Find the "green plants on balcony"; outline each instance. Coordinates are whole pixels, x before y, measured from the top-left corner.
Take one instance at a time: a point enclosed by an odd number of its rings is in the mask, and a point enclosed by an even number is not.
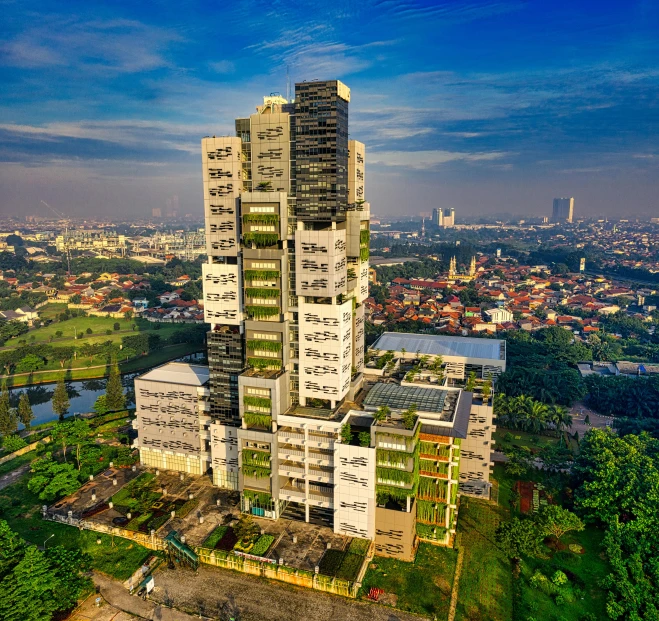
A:
[[[360,445],[360,446],[365,447],[366,447],[370,446],[371,436],[369,432],[364,431],[359,433],[358,437]]]
[[[412,454],[400,451],[378,448],[376,452],[377,464],[388,467],[393,468],[405,469]]]
[[[253,465],[270,468],[270,453],[253,449],[243,449],[242,454],[243,465]]]
[[[398,484],[401,486],[406,485],[410,485],[414,483],[415,476],[414,472],[411,472],[394,468],[390,468],[379,466],[377,466],[376,471],[378,482],[382,482],[387,485],[394,485]]]
[[[405,505],[409,496],[412,495],[412,490],[402,489],[386,485],[378,484],[376,488],[376,501],[378,505],[386,505],[391,500],[392,500],[402,505]]]
[[[434,541],[444,541],[446,534],[446,528],[418,523],[417,522],[416,529],[417,534],[420,538]]]
[[[412,430],[416,424],[417,416],[417,404],[412,404],[409,408],[402,413],[402,419],[404,428],[408,430]]]
[[[357,275],[355,269],[351,268],[348,268],[347,271],[347,276],[348,280],[352,280],[357,278]]]
[[[272,422],[272,418],[270,415],[253,412],[246,411],[243,416],[244,421],[249,428],[254,427],[258,427],[266,429],[270,429]]]
[[[269,299],[278,298],[280,295],[280,289],[272,287],[246,287],[245,292],[246,296],[252,298]]]
[[[368,247],[363,247],[361,248],[360,249],[360,262],[364,262],[368,261],[370,255]]]
[[[426,477],[420,477],[418,495],[423,499],[445,501],[447,493],[447,482],[444,480]]]
[[[448,462],[438,462],[430,460],[422,459],[420,461],[420,467],[419,465],[421,471],[435,474],[448,475]]]
[[[442,503],[439,503],[418,499],[416,503],[417,511],[417,518],[419,521],[431,524],[439,524],[443,525],[445,523],[446,505]]]
[[[348,422],[342,425],[340,432],[341,439],[343,443],[348,444],[352,441],[352,431],[351,426]]]
[[[281,351],[282,347],[282,343],[278,341],[260,340],[247,340],[247,347],[252,350],[261,351],[266,351],[276,353]]]
[[[248,357],[247,362],[250,367],[255,369],[262,370],[270,369],[272,370],[281,368],[281,361],[276,359],[264,358],[252,357]]]
[[[279,237],[277,233],[255,232],[245,232],[243,235],[243,240],[245,244],[253,244],[258,247],[265,247],[275,245],[279,241]]]
[[[275,224],[279,223],[279,214],[274,214],[249,213],[243,215],[243,222],[247,223],[256,224]]]
[[[420,453],[426,455],[431,455],[448,459],[450,455],[450,447],[447,445],[439,445],[435,443],[421,440],[420,445]]]
[[[253,506],[257,506],[263,508],[269,508],[272,503],[272,498],[270,494],[253,490],[245,489],[243,491],[243,497],[249,500]]]
[[[274,280],[280,277],[280,270],[256,269],[246,269],[245,272],[245,279],[248,281],[252,281],[257,280],[261,281]]]
[[[360,243],[363,244],[368,244],[370,240],[370,232],[367,228],[366,230],[361,230],[360,233]]]
[[[245,309],[246,313],[253,319],[259,320],[260,319],[264,319],[279,315],[281,311],[278,306],[245,305]]]
[[[249,395],[244,395],[243,399],[243,403],[247,406],[262,408],[271,408],[271,399],[265,397],[261,397]]]
[[[271,469],[263,467],[243,464],[242,470],[244,475],[258,479],[263,478],[269,477],[271,473]]]

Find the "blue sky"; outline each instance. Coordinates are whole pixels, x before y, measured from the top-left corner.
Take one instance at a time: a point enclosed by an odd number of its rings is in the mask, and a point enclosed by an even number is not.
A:
[[[0,0],[3,26],[0,42],[0,212],[10,214],[41,213],[40,198],[71,215],[146,214],[177,194],[183,211],[202,214],[199,140],[203,135],[231,133],[234,117],[248,115],[266,93],[286,91],[286,67],[292,81],[339,78],[351,87],[350,136],[367,143],[367,196],[376,214],[420,213],[437,206],[457,208],[459,216],[506,212],[530,215],[548,214],[553,196],[576,196],[578,214],[659,214],[659,4],[655,0],[601,1],[423,0],[272,0],[101,2],[25,2]]]

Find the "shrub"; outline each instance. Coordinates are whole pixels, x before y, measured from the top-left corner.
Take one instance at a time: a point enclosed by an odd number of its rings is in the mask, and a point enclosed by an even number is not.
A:
[[[329,576],[335,576],[342,562],[345,553],[339,550],[330,549],[325,551],[319,563],[319,573]]]
[[[369,432],[359,432],[359,440],[360,446],[364,447],[368,447],[370,445],[371,437]]]
[[[86,334],[91,335],[93,332],[91,328],[87,328],[86,330]]]
[[[115,322],[113,325],[113,329],[116,331],[118,331],[120,330],[120,326],[119,322]]]
[[[214,549],[219,542],[224,536],[228,529],[228,526],[217,526],[209,535],[203,542],[202,547]]]
[[[27,445],[25,441],[20,436],[16,435],[8,435],[4,437],[2,442],[2,446],[7,453],[12,453],[23,448]]]
[[[370,547],[370,540],[358,538],[353,538],[349,546],[348,552],[353,554],[357,554],[362,556],[366,556]]]
[[[363,562],[364,562],[364,556],[348,552],[346,553],[336,574],[336,577],[344,580],[353,581],[356,579]]]
[[[106,335],[112,335],[112,330],[108,329],[106,331]]]
[[[185,502],[176,512],[177,517],[182,518],[186,517],[191,511],[195,509],[199,502],[197,498],[193,498]]]
[[[256,541],[250,553],[257,556],[264,556],[274,541],[275,537],[271,535],[261,535]]]
[[[504,435],[503,440],[503,441],[508,442],[512,442],[513,440],[513,435],[509,432],[508,432]]]
[[[560,586],[562,586],[568,583],[568,579],[565,573],[559,570],[557,570],[552,577],[552,581],[555,585]]]

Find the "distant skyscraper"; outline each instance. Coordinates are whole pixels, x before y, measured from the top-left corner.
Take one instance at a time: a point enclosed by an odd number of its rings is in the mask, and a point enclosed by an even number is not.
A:
[[[160,208],[152,208],[152,217],[157,218],[163,217],[162,216],[162,209]]]
[[[575,199],[573,198],[555,198],[553,202],[552,222],[566,222],[573,223],[574,203]]]
[[[455,208],[439,208],[437,209],[433,209],[432,222],[437,226],[446,228],[449,227],[453,227],[455,224]]]

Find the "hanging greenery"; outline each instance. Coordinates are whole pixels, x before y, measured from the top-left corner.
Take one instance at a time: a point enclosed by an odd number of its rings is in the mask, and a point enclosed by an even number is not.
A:
[[[446,528],[438,526],[434,526],[417,523],[416,528],[417,535],[421,538],[426,539],[432,541],[444,541],[446,534]]]
[[[368,230],[361,230],[360,233],[360,243],[363,244],[368,244],[370,240],[370,231]]]
[[[245,305],[245,310],[250,317],[250,318],[257,319],[272,317],[280,314],[280,310],[278,306]]]
[[[364,247],[360,248],[360,258],[361,262],[366,262],[369,258],[370,255],[368,247]]]
[[[352,268],[348,268],[347,271],[347,276],[348,280],[352,280],[357,278],[356,271]]]
[[[251,213],[249,214],[243,214],[243,222],[247,223],[260,224],[279,224],[279,214],[269,214]]]
[[[269,468],[262,467],[250,465],[243,465],[242,470],[243,474],[250,477],[257,478],[264,478],[269,477],[271,473],[271,469]]]
[[[419,499],[416,501],[417,513],[417,518],[419,521],[431,524],[439,524],[443,525],[445,522],[446,504],[440,503],[436,503]]]
[[[279,240],[279,237],[277,233],[256,232],[245,232],[243,235],[243,240],[245,244],[253,244],[258,247],[264,247],[276,245]]]
[[[376,470],[378,481],[384,484],[403,483],[401,484],[409,485],[414,482],[414,472],[410,472],[403,470],[378,466]]]
[[[248,357],[247,360],[249,366],[253,368],[262,370],[267,369],[277,369],[281,368],[281,361],[276,359],[262,358],[252,357]]]
[[[419,482],[419,495],[422,499],[439,500],[446,501],[447,485],[447,481],[438,479],[426,477],[420,477]]]
[[[438,462],[429,460],[421,459],[420,462],[420,471],[427,472],[437,474],[448,475],[448,462]]]
[[[276,298],[280,296],[280,289],[276,288],[267,288],[265,287],[261,288],[257,288],[249,287],[244,290],[247,297],[256,298],[267,299]]]
[[[271,400],[270,398],[254,396],[248,395],[243,396],[243,402],[246,406],[250,406],[262,408],[271,408]]]
[[[250,465],[270,469],[270,453],[251,449],[243,449],[242,456],[243,465]]]
[[[420,441],[420,453],[424,455],[431,455],[446,458],[448,459],[450,456],[450,446],[446,445],[437,444],[432,442],[424,441]]]
[[[272,280],[280,278],[280,270],[251,269],[247,269],[245,272],[245,278],[247,281],[262,280]]]
[[[386,504],[391,499],[404,505],[407,501],[407,498],[414,495],[413,490],[397,488],[393,486],[378,484],[376,487],[376,498],[377,504]]]
[[[377,464],[383,466],[394,468],[401,468],[405,469],[411,456],[410,454],[405,452],[385,449],[378,448],[376,452]]]
[[[259,340],[247,340],[247,347],[252,350],[257,351],[279,352],[282,348],[282,343],[277,341]]]
[[[253,412],[246,411],[243,416],[244,421],[248,427],[258,427],[267,429],[271,428],[272,418],[270,415]]]

